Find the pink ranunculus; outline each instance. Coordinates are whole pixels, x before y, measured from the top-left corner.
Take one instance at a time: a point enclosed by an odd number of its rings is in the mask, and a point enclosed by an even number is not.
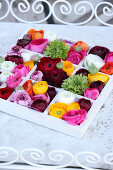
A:
[[[84,92],[84,96],[91,99],[96,100],[99,95],[99,91],[95,88],[87,88]]]
[[[16,55],[21,56],[22,51],[23,53],[23,48],[17,45],[11,48],[11,50],[6,54],[9,55]]]
[[[85,109],[82,109],[78,110],[73,110],[69,111],[65,114],[64,114],[62,119],[66,121],[70,124],[76,126],[76,125],[80,125],[86,118],[87,112]]]
[[[43,52],[48,44],[48,42],[49,44],[48,39],[46,39],[40,38],[42,39],[33,40],[30,42],[31,43],[24,47],[25,49],[33,51],[39,53],[43,53]]]
[[[17,103],[15,104],[19,104],[23,106],[30,107],[30,106],[32,102],[32,101],[28,93],[24,90],[18,90],[14,92],[13,93],[10,98],[9,100],[12,102]]]
[[[22,77],[23,75],[25,77],[30,71],[29,67],[27,67],[23,64],[19,64],[21,65],[17,65],[13,70],[14,73],[20,73]]]
[[[36,80],[38,82],[42,80],[43,74],[41,71],[36,71],[32,73],[31,78],[32,80]]]
[[[109,62],[113,62],[113,52],[110,52],[106,54],[104,61],[105,63]]]
[[[73,64],[77,64],[77,66],[86,55],[87,57],[87,53],[86,50],[81,50],[79,51],[70,51],[67,58],[66,57],[67,60],[72,62]]]
[[[22,80],[21,74],[19,73],[15,73],[14,75],[10,75],[7,79],[7,83],[8,87],[13,88],[17,87],[21,82]]]
[[[44,112],[50,102],[50,98],[48,94],[46,93],[44,94],[39,94],[32,97],[32,101],[31,108],[40,112]]]

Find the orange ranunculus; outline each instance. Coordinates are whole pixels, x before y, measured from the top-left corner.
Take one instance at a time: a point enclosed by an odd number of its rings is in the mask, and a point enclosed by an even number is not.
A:
[[[76,47],[80,46],[81,48],[81,50],[85,50],[88,51],[88,44],[82,41],[79,41],[77,42],[73,45],[72,50],[75,51]]]
[[[30,71],[34,66],[34,62],[31,60],[24,63],[24,64],[27,68],[29,66]]]
[[[43,30],[37,31],[33,29],[29,30],[28,33],[32,35],[32,40],[34,40],[39,39],[44,37],[44,31]]]
[[[50,115],[57,118],[62,119],[62,117],[67,111],[67,105],[64,103],[58,102],[60,103],[55,103],[50,106],[49,109],[49,115]]]
[[[102,72],[106,74],[111,75],[113,74],[113,62],[108,62],[99,70]]]
[[[63,62],[63,66],[64,65],[62,69],[63,70],[67,73],[68,76],[70,76],[74,70],[74,67],[72,63],[71,62],[66,60],[67,61]]]
[[[33,87],[32,86],[33,84],[31,80],[27,80],[23,85],[24,90],[30,95],[33,93]]]
[[[79,103],[75,102],[73,102],[69,104],[67,108],[67,111],[74,110],[80,110],[80,106]]]

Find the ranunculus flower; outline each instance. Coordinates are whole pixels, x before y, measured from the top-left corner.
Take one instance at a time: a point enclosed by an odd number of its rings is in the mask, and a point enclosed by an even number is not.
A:
[[[108,48],[99,46],[94,46],[96,47],[91,48],[89,52],[89,54],[92,54],[100,56],[104,61],[104,59],[107,53],[109,53],[110,50]]]
[[[76,102],[79,103],[81,109],[84,109],[88,112],[90,110],[92,103],[91,105],[91,101],[83,98],[80,99]]]
[[[20,65],[18,64],[23,64],[23,58],[17,55],[8,55],[5,57],[5,61],[11,61],[16,63],[14,64]]]
[[[56,89],[53,87],[48,87],[48,88],[47,92],[50,98],[50,100],[51,102],[56,95]]]
[[[5,88],[1,88],[0,91],[0,98],[7,100],[11,94],[12,94],[14,90],[12,88],[6,87]]]
[[[56,69],[56,64],[60,62],[61,60],[59,58],[55,59],[53,59],[50,57],[42,57],[39,63],[37,63],[37,70],[39,70],[43,72],[44,73],[48,71],[51,71]]]
[[[85,50],[80,50],[82,51],[70,51],[67,58],[65,59],[69,61],[70,61],[74,64],[78,65],[84,57],[84,56],[88,55],[87,54]]]
[[[82,74],[82,76],[87,76],[88,78],[89,71],[83,68],[81,69],[80,69],[74,74],[76,75],[80,74],[78,75]]]
[[[22,47],[23,48],[28,45],[31,41],[32,40],[26,39],[20,39],[17,41],[17,45]]]
[[[39,39],[44,37],[44,31],[42,30],[38,31],[34,29],[30,29],[28,32],[30,35],[31,33],[32,39],[33,40]]]
[[[82,50],[88,51],[88,44],[82,41],[78,41],[73,45],[72,50],[75,51],[77,47],[81,47]]]
[[[93,63],[98,69],[99,71],[101,67],[105,64],[102,58],[96,55],[90,54],[88,55],[87,55],[86,59],[85,57],[84,66],[88,69]]]
[[[17,46],[12,47],[11,50],[6,54],[9,55],[16,55],[21,56],[21,54],[23,51],[22,47],[15,45]]]
[[[60,102],[64,103],[62,102],[66,101],[64,102],[68,105],[73,102],[75,101],[75,94],[72,93],[68,91],[64,91],[64,90],[60,92],[59,92],[56,97],[55,100],[57,103]]]
[[[30,107],[30,106],[32,102],[32,101],[28,93],[24,90],[18,90],[14,92],[13,93],[10,98],[9,100],[12,102],[17,103],[15,104],[19,104],[23,106]]]
[[[41,39],[43,38],[35,40],[34,40],[30,42],[31,43],[24,47],[25,49],[33,51],[39,53],[43,53],[43,52],[48,44],[48,39]]]
[[[87,112],[85,109],[82,109],[78,110],[73,110],[69,111],[65,114],[64,114],[62,119],[66,121],[70,124],[76,126],[76,125],[80,125],[86,118]]]
[[[104,87],[105,84],[103,84],[105,83],[99,80],[97,81],[95,81],[91,83],[90,88],[96,88],[100,93]]]
[[[46,32],[44,37],[50,41],[54,41],[54,40],[58,39],[58,37],[56,33],[49,31]]]
[[[1,63],[1,70],[3,71],[12,72],[13,68],[16,66],[14,62],[10,61],[3,61],[5,62]]]
[[[46,92],[45,94],[41,94],[35,95],[32,97],[32,101],[31,108],[40,112],[44,112],[48,105],[50,101],[50,98],[48,94]]]
[[[33,95],[33,82],[31,80],[27,80],[23,85],[22,87],[23,87],[25,91],[26,89],[26,91],[30,96]]]
[[[44,73],[43,79],[45,82],[46,80],[48,84],[52,86],[58,87],[62,87],[61,86],[63,82],[63,80],[67,79],[68,77],[68,76],[65,71],[57,69],[56,70],[48,71]]]
[[[43,73],[40,71],[36,71],[32,73],[31,78],[31,79],[39,82],[40,81],[42,81]]]
[[[109,62],[113,62],[113,52],[110,52],[106,54],[104,61],[105,63]]]
[[[8,87],[13,88],[17,87],[21,82],[22,80],[21,74],[19,73],[14,74],[16,75],[10,75],[7,79],[7,83]]]
[[[95,88],[87,88],[84,92],[84,96],[91,99],[96,100],[99,95],[99,91]]]
[[[30,60],[32,59],[30,58],[34,55],[30,52],[23,52],[21,53],[21,57],[22,57],[24,62],[26,62]]]
[[[28,74],[30,70],[28,66],[27,68],[24,64],[21,64],[17,66],[13,69],[14,74],[15,73],[20,73],[22,77],[23,75],[24,77]]]
[[[5,71],[0,74],[0,79],[2,82],[6,82],[7,81],[7,77],[10,77],[8,76],[13,75],[13,73]]]
[[[0,88],[5,88],[7,85],[5,82],[0,81]]]

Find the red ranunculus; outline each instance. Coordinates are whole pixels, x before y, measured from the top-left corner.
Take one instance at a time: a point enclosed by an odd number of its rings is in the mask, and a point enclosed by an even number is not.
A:
[[[96,47],[91,48],[89,52],[89,54],[92,54],[100,56],[102,59],[105,59],[106,54],[109,53],[110,50],[108,48],[99,46],[94,46]]]
[[[92,103],[91,105],[91,101],[83,98],[80,99],[76,102],[79,103],[81,109],[84,109],[88,112],[90,110]]]
[[[37,63],[37,70],[39,70],[43,72],[44,73],[48,71],[51,71],[56,69],[56,64],[62,60],[58,59],[53,59],[50,57],[42,57],[39,63]]]
[[[95,89],[99,90],[100,93],[104,87],[105,84],[103,84],[105,83],[99,80],[97,81],[95,81],[91,83],[90,88],[97,88]]]
[[[7,100],[11,94],[12,94],[14,90],[12,88],[6,87],[5,88],[1,88],[0,91],[0,98]]]
[[[22,47],[23,48],[28,45],[31,41],[32,40],[26,39],[20,39],[17,41],[17,45]]]
[[[17,65],[22,64],[23,64],[23,58],[19,56],[15,55],[8,55],[5,57],[5,61],[11,61],[16,63]]]
[[[82,74],[82,76],[87,76],[88,78],[89,71],[83,68],[84,69],[80,69],[74,74],[76,75],[80,74],[78,75]]]
[[[48,87],[48,88],[47,92],[50,98],[50,100],[51,102],[56,95],[56,89],[53,87]]]
[[[46,80],[48,84],[56,87],[61,87],[61,84],[64,82],[62,81],[68,78],[68,76],[65,71],[57,69],[56,70],[48,71],[44,73],[43,79],[45,82]]]

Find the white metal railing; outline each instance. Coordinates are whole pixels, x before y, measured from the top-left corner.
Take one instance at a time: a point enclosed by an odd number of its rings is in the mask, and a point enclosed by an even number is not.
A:
[[[2,20],[6,18],[9,14],[9,13],[18,21],[26,23],[42,23],[46,21],[52,16],[53,16],[56,21],[63,24],[76,25],[81,25],[86,24],[92,20],[92,19],[96,18],[101,24],[109,26],[113,26],[113,24],[107,23],[107,21],[112,20],[113,20],[113,3],[107,2],[106,1],[97,3],[97,4],[95,7],[91,2],[85,1],[81,1],[79,0],[76,4],[76,0],[72,5],[69,1],[65,0],[58,0],[51,4],[49,1],[45,0],[34,0],[32,3],[32,4],[27,1],[29,0],[21,0],[19,1],[15,0],[11,0],[10,2],[7,0],[2,0],[2,2],[0,2],[0,10],[2,11],[3,6],[3,2],[6,4],[4,5],[8,7],[7,8],[5,12],[6,13],[1,16],[0,15],[0,20]],[[76,19],[77,16],[81,17],[84,16],[90,9],[90,13],[88,17],[88,18],[81,22],[73,23],[72,23],[65,21],[57,15],[55,8],[56,8],[58,4],[61,15],[66,16],[70,15],[72,11],[74,14]],[[27,13],[29,13],[30,10],[32,10],[32,14],[33,13],[37,16],[37,20],[33,21],[30,21],[25,19],[24,20],[22,16]],[[49,10],[48,14],[44,18],[40,20],[38,16],[40,16],[44,11],[44,5],[41,3],[45,3]],[[17,12],[15,12],[14,7],[15,6],[13,6],[15,2],[18,2],[17,7],[19,13],[21,13],[21,17],[17,15]],[[98,16],[98,10],[100,7],[102,8],[101,15],[99,14]],[[105,21],[102,19],[103,18],[105,18]],[[102,14],[102,17],[101,16]]]

